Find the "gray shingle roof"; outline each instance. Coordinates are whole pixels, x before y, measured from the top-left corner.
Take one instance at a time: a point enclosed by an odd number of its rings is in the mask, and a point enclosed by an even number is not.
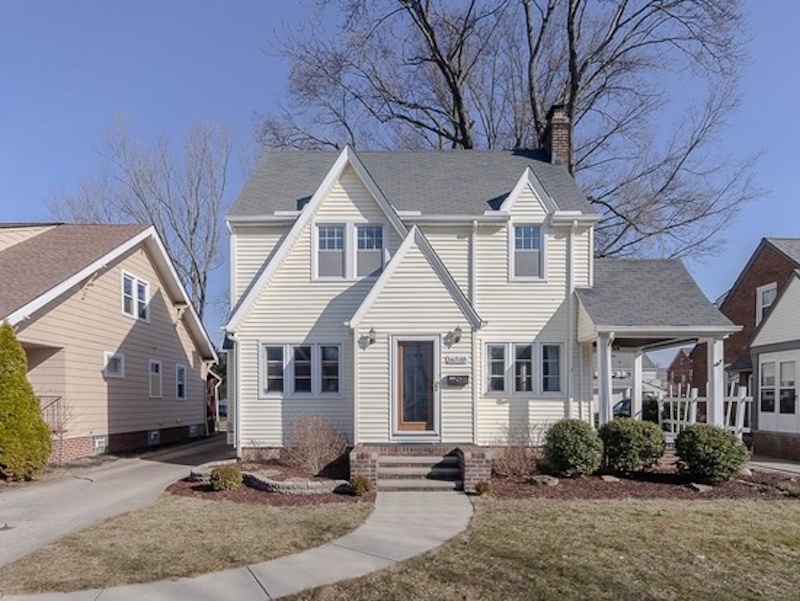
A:
[[[587,200],[563,166],[550,163],[543,151],[453,151],[358,151],[357,155],[390,203],[398,210],[447,215],[477,215],[497,207],[521,177],[526,167],[530,167],[560,209],[588,213],[594,212]],[[295,210],[315,192],[338,156],[337,152],[268,152],[264,154],[229,213],[230,218],[271,214],[278,210]]]
[[[797,264],[800,264],[800,238],[766,238],[767,241]]]
[[[582,304],[596,325],[615,327],[635,327],[650,328],[673,327],[679,328],[710,327],[730,328],[734,326],[704,295],[680,260],[617,259],[600,259],[595,261],[594,288],[579,289],[577,293]]]
[[[16,244],[0,252],[0,318],[7,316],[62,282],[147,228],[147,225],[59,225]]]

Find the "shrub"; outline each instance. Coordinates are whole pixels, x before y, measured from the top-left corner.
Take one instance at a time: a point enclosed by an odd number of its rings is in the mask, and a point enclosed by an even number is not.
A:
[[[631,471],[649,468],[653,465],[663,456],[665,449],[665,438],[658,425],[648,421],[640,421],[628,418],[617,418],[599,428],[598,434],[603,443],[604,466],[608,469],[614,471]]]
[[[214,491],[233,490],[239,489],[243,481],[243,477],[240,469],[235,465],[217,467],[212,470],[210,479],[212,487]]]
[[[559,475],[570,477],[578,475],[587,475],[594,472],[600,467],[603,449],[602,442],[589,424],[583,421],[575,419],[566,419],[555,423],[545,434],[544,449],[545,461],[550,469]]]
[[[685,428],[676,438],[675,449],[679,458],[678,469],[696,481],[712,484],[731,480],[747,464],[748,452],[744,444],[737,439],[733,433],[724,428],[706,424],[695,424]]]
[[[370,492],[373,488],[373,482],[365,476],[358,475],[352,477],[350,481],[350,488],[353,495],[360,496]]]
[[[345,452],[347,445],[346,437],[335,426],[329,419],[318,415],[310,414],[303,414],[292,419],[288,426],[285,448],[285,456],[288,462],[302,469],[307,470],[313,475],[317,475],[324,467],[334,461]]]
[[[482,496],[490,493],[491,489],[491,483],[487,481],[479,481],[475,486],[475,490],[476,494]]]
[[[493,454],[493,469],[496,474],[505,477],[525,477],[535,472],[538,455],[536,448],[539,444],[540,436],[530,428],[521,426],[509,426],[504,428],[502,436],[498,439],[498,446],[503,447],[500,451]]]
[[[52,439],[50,430],[42,417],[38,399],[35,395],[27,378],[27,361],[25,353],[15,336],[13,328],[6,322],[0,325],[0,474],[8,480],[26,480],[34,477],[44,469],[52,451]]]

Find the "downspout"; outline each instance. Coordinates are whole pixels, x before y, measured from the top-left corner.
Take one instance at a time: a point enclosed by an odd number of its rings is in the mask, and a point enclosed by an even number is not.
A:
[[[241,377],[240,342],[235,333],[229,333],[228,336],[233,342],[233,350],[235,365],[234,375],[235,379],[233,390],[235,391],[233,403],[235,413],[234,418],[234,445],[238,459],[242,459],[241,432],[241,411],[242,405],[240,396],[241,388]],[[229,412],[232,405],[229,392]]]
[[[575,327],[575,319],[574,294],[575,286],[574,267],[575,261],[574,236],[578,228],[578,224],[577,220],[573,220],[568,237],[567,293],[568,315],[567,360],[567,369],[566,394],[567,400],[566,417],[571,419],[573,411],[573,405],[574,399],[572,382],[575,376],[573,351],[576,334]]]
[[[472,443],[477,445],[478,393],[479,389],[480,367],[478,359],[478,339],[475,326],[471,327],[472,363],[473,372],[472,379]],[[469,276],[469,302],[477,311],[476,302],[476,248],[478,224],[478,220],[473,220],[470,238],[469,259],[468,278]]]
[[[359,405],[358,392],[359,373],[358,370],[358,355],[359,349],[357,328],[351,328],[351,330],[353,341],[352,347],[353,359],[353,371],[352,375],[353,387],[353,446],[358,445],[358,417],[359,413],[358,409]]]

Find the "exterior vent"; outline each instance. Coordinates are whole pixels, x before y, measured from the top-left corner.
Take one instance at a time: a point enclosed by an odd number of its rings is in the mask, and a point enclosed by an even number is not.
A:
[[[108,452],[108,439],[107,435],[91,435],[91,451],[93,455],[104,454]]]
[[[151,445],[156,445],[160,444],[160,431],[158,430],[148,431],[148,445],[153,446]]]
[[[196,425],[192,425],[188,426],[188,434],[190,438],[193,438],[198,436],[198,426]]]

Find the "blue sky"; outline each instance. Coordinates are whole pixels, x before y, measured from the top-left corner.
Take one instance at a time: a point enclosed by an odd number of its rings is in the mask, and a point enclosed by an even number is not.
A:
[[[125,115],[135,135],[146,138],[162,132],[179,137],[191,124],[204,118],[230,126],[238,149],[244,155],[253,152],[251,132],[259,114],[268,113],[283,96],[287,64],[268,53],[271,38],[286,24],[297,24],[308,15],[308,4],[271,0],[158,0],[69,0],[2,0],[0,7],[0,220],[27,221],[48,219],[44,201],[50,191],[70,186],[99,163],[96,152],[101,136],[117,115]],[[800,237],[800,203],[796,189],[800,179],[800,121],[797,116],[800,75],[796,26],[800,21],[800,3],[795,0],[750,0],[751,62],[744,69],[742,105],[730,119],[731,128],[719,142],[721,148],[763,152],[757,170],[758,184],[769,193],[746,209],[727,231],[724,251],[704,262],[688,264],[703,290],[712,300],[730,285],[762,236]],[[242,183],[242,170],[235,168],[230,191],[235,195]]]

